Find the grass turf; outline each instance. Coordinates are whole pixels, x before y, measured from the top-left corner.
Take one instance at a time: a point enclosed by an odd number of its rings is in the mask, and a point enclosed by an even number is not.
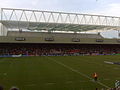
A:
[[[107,61],[120,62],[120,56],[118,55],[116,56],[53,56],[49,57],[45,56],[41,57],[31,57],[11,58],[0,58],[0,85],[4,86],[5,90],[7,90],[12,86],[16,86],[20,88],[20,90],[95,90],[95,88],[105,88],[104,85],[108,86],[109,87],[114,87],[115,80],[120,80],[120,67],[119,65],[109,64],[104,63],[104,61]],[[101,83],[97,83],[93,81],[92,80],[92,74],[95,72],[97,72],[99,76],[99,78],[98,82],[100,82]]]

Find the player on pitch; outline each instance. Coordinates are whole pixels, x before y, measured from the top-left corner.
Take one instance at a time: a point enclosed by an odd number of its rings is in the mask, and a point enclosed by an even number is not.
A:
[[[95,72],[93,75],[94,81],[97,81],[98,79],[98,74]]]

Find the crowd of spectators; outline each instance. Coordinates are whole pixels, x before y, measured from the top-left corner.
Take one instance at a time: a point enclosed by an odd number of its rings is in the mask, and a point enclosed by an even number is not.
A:
[[[86,44],[0,44],[0,55],[18,55],[33,56],[58,56],[73,55],[104,55],[119,54],[120,52],[120,45],[102,45]]]

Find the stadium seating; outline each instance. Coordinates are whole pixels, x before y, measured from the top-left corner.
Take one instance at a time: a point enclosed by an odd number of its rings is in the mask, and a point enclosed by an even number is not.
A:
[[[75,55],[111,55],[120,54],[120,45],[115,45],[117,46],[111,45],[96,45],[90,44],[92,45],[84,44],[28,44],[30,43],[26,44],[21,43],[17,44],[12,43],[10,44],[0,44],[0,55],[18,55],[33,56],[61,56],[68,55],[66,56],[71,55],[69,56],[73,55],[77,56]]]

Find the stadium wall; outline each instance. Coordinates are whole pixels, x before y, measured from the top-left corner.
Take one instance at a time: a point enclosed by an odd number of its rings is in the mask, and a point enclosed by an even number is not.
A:
[[[0,36],[6,36],[8,31],[6,26],[1,23],[0,24]]]
[[[60,33],[53,32],[49,33],[50,32],[36,32],[32,31],[34,32],[28,31],[24,31],[20,32],[16,31],[8,31],[8,32],[7,36],[11,36],[24,37],[49,37],[62,38],[104,38],[99,34],[95,34],[81,33],[62,33],[58,32]]]
[[[0,39],[0,43],[56,43],[71,44],[120,44],[120,40],[118,39],[109,39],[101,38],[103,39],[89,38],[73,38],[76,39],[80,39],[78,40],[73,40],[72,36],[71,38],[64,37],[62,38],[56,37],[54,37],[52,41],[51,38],[47,38],[47,39],[44,37],[14,37],[10,36],[12,37],[8,36],[1,36]]]

